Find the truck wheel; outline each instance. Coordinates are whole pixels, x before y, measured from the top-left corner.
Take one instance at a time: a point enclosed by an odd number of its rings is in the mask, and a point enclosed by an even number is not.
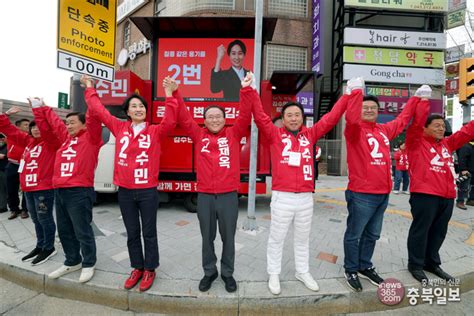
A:
[[[184,198],[184,205],[187,211],[191,212],[192,213],[196,213],[197,211],[197,194],[195,193],[188,193],[190,194],[186,194]]]

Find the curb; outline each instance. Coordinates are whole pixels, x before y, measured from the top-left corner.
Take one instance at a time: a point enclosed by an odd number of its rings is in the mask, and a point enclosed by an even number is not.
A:
[[[285,314],[314,315],[317,310],[317,315],[325,315],[345,313],[358,313],[396,309],[409,306],[407,298],[394,307],[381,304],[376,293],[377,288],[364,283],[364,292],[356,293],[348,290],[344,284],[344,278],[318,280],[321,290],[315,293],[308,290],[297,281],[287,281],[281,283],[283,295],[273,296],[269,293],[266,282],[258,282],[238,281],[238,292],[219,295],[198,292],[197,281],[160,279],[159,288],[153,288],[143,294],[136,290],[126,291],[121,286],[127,275],[98,270],[92,280],[85,284],[81,284],[77,280],[79,273],[76,272],[56,280],[48,280],[46,270],[51,270],[51,266],[45,265],[33,267],[21,262],[22,252],[0,243],[0,276],[5,279],[32,290],[52,296],[108,306],[117,309],[148,313],[153,312],[176,314],[211,315],[233,314],[238,315],[281,315]],[[460,290],[463,294],[474,289],[474,273],[472,266],[474,258],[466,256],[454,261],[442,265],[461,281]],[[422,286],[412,278],[407,270],[389,274],[403,283],[406,291],[412,287],[420,288]],[[18,261],[19,265],[11,264]]]

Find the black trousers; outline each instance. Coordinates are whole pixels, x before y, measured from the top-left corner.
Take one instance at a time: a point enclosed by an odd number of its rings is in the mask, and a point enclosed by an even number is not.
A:
[[[407,243],[408,247],[408,268],[411,270],[420,270],[424,267],[436,267],[442,264],[439,254],[439,250],[443,243],[447,233],[448,223],[452,215],[454,203],[454,199],[449,199],[433,195],[417,193],[411,193],[410,202],[413,221],[410,227]]]
[[[19,165],[9,162],[7,165],[5,170],[7,179],[7,202],[11,212],[20,213],[20,202],[19,195],[20,181],[20,177],[18,171]],[[21,207],[23,211],[27,211],[26,200],[23,195]]]
[[[127,243],[130,260],[132,268],[138,269],[155,270],[159,265],[159,258],[157,234],[157,212],[159,204],[158,196],[158,192],[156,188],[139,189],[127,189],[119,186],[118,196],[118,200],[124,223],[127,233]],[[143,233],[144,253],[143,255],[141,237]]]
[[[221,275],[227,277],[232,276],[234,271],[235,251],[235,236],[238,214],[238,196],[237,192],[228,192],[230,193],[214,194],[198,193],[197,212],[202,238],[202,264],[205,275],[210,276],[217,272],[216,264],[217,258],[215,254],[214,241],[216,237],[217,225],[218,224],[220,234],[223,245],[222,249],[221,264]]]

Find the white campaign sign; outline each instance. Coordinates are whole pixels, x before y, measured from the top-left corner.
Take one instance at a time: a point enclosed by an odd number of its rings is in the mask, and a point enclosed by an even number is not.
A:
[[[344,44],[384,47],[409,48],[414,48],[426,50],[440,50],[446,48],[446,33],[416,32],[410,32],[391,30],[370,29],[358,28],[344,28]]]
[[[365,65],[345,64],[343,70],[343,80],[348,80],[354,77],[363,77],[366,82],[394,83],[415,84],[444,85],[445,81],[444,70],[442,69],[415,68],[409,67],[393,67],[381,66]]]
[[[61,51],[58,51],[57,67],[61,69],[68,70],[74,72],[88,75],[95,78],[104,80],[112,82],[114,78],[114,67],[109,66],[98,63],[86,58],[80,57],[65,53]]]

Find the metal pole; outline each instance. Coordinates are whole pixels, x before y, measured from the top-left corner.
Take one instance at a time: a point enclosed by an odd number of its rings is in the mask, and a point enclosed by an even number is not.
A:
[[[249,181],[248,204],[247,218],[243,225],[243,230],[258,230],[255,214],[256,183],[257,163],[258,141],[258,130],[253,119],[252,118],[250,144],[251,144],[250,153]],[[256,0],[255,25],[254,59],[254,78],[258,93],[260,90],[261,61],[262,45],[263,12],[263,0]]]

